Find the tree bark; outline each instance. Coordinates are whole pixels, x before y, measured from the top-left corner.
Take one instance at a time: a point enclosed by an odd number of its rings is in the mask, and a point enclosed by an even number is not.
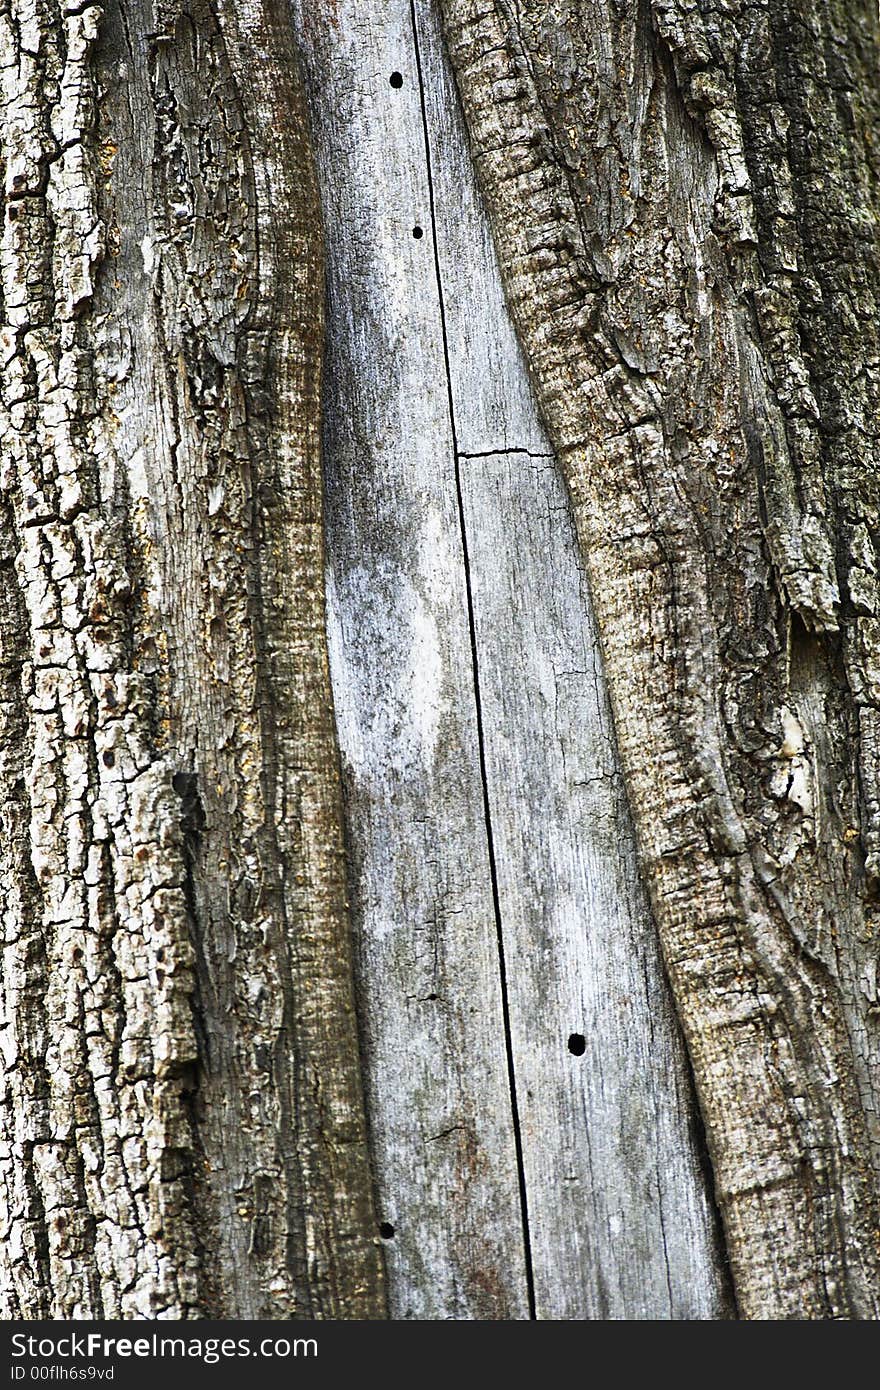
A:
[[[878,255],[878,45],[876,4],[788,0],[758,5],[612,0],[593,6],[549,0],[442,0],[449,42],[508,295],[547,426],[568,480],[598,619],[622,762],[666,962],[694,1066],[741,1314],[748,1317],[876,1317],[880,1303],[878,1220],[880,1029],[877,983],[880,642],[877,571],[880,266]]]
[[[320,425],[323,271],[319,205],[289,17],[274,0],[217,4],[115,3],[64,8],[53,0],[14,0],[0,14],[3,87],[2,343],[3,347],[2,716],[0,752],[3,956],[2,1286],[7,1317],[363,1317],[383,1314],[383,1277],[372,1208],[353,1006],[338,771],[324,633]]]
[[[386,1313],[355,1023],[340,776],[325,634],[321,413],[334,454],[329,489],[335,656],[341,698],[366,1061],[382,1214],[400,1221],[391,1304],[401,1316],[627,1316],[643,1295],[649,1316],[724,1316],[728,1297],[690,1112],[690,1079],[635,871],[586,593],[567,565],[566,518],[547,471],[560,460],[588,573],[639,854],[702,1110],[740,1314],[752,1318],[876,1318],[880,1312],[880,605],[876,453],[880,399],[880,46],[874,1],[439,0],[510,305],[550,440],[536,421],[506,322],[473,336],[466,320],[496,274],[490,256],[468,249],[450,172],[440,53],[427,5],[403,2],[372,17],[351,0],[318,10],[277,0],[8,1],[0,6],[0,439],[0,918],[0,1309],[5,1317],[381,1317]],[[329,226],[341,240],[330,260],[333,399],[323,412],[325,247],[294,29],[305,35]],[[322,90],[323,68],[344,52],[351,91]],[[392,219],[381,164],[399,126]],[[412,102],[375,120],[378,84]],[[473,389],[481,352],[489,363],[485,401]],[[517,609],[540,582],[528,625]]]

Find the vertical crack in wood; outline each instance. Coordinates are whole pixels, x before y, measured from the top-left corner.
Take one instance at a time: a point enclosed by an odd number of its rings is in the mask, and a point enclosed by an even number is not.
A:
[[[618,0],[584,8],[556,0],[441,0],[447,34],[510,304],[546,421],[569,485],[597,613],[623,766],[666,961],[693,1061],[740,1308],[746,1317],[877,1317],[880,1303],[876,844],[880,835],[877,790],[878,590],[876,450],[878,401],[877,4],[715,6],[708,0]],[[791,643],[800,623],[810,640]]]
[[[458,448],[453,391],[449,360],[449,348],[435,209],[430,140],[415,0],[410,0],[410,11],[419,90],[428,185],[433,255],[437,288],[452,440],[458,514],[461,539],[473,679],[478,752],[493,906],[495,918],[506,1059],[518,1177],[524,1258],[530,1319],[536,1318],[536,1300],[529,1220],[528,1199],[511,1024],[503,923],[500,902],[487,771],[479,670],[479,662],[465,511],[461,480],[461,458]]]

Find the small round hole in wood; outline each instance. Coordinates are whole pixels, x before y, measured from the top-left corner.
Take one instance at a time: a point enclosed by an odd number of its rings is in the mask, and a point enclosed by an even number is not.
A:
[[[397,71],[395,71],[390,74],[389,81],[391,86],[396,89],[402,88],[403,83],[403,77],[401,73]]]
[[[389,1240],[393,1238],[395,1234],[395,1227],[390,1223],[386,1222],[382,1222],[379,1227],[379,1232],[381,1237],[386,1240]]]
[[[574,1033],[569,1036],[568,1043],[568,1050],[575,1056],[581,1056],[585,1053],[586,1047],[585,1037],[578,1033]]]
[[[421,239],[424,234],[423,230],[421,226],[415,225],[412,230],[412,234],[415,239]]]

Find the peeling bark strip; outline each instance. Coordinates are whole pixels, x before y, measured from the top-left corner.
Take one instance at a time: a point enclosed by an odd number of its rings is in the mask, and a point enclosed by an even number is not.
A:
[[[694,1063],[741,1311],[748,1317],[875,1317],[880,1299],[877,1202],[880,1027],[877,987],[878,846],[880,842],[880,608],[877,577],[880,266],[878,259],[878,49],[876,4],[813,0],[747,5],[655,0],[577,5],[557,0],[443,0],[448,36],[512,308],[551,435],[569,481],[596,604],[621,753],[666,959]]]
[[[323,271],[317,198],[289,25],[273,3],[118,4],[62,10],[54,0],[12,0],[0,12],[3,100],[2,353],[3,526],[0,556],[0,782],[3,952],[0,1262],[5,1317],[381,1316],[382,1273],[373,1224],[353,1012],[335,744],[324,638],[319,427]]]

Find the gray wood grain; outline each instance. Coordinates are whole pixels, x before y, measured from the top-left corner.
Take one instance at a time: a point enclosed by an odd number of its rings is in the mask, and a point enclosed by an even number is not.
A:
[[[712,1223],[688,1121],[693,1100],[651,919],[640,881],[626,802],[616,765],[612,733],[585,581],[580,573],[567,500],[555,463],[514,454],[468,460],[462,474],[476,621],[493,838],[496,853],[538,1316],[573,1318],[714,1317],[720,1313]],[[569,1051],[570,1035],[582,1038],[583,1054]]]
[[[340,0],[333,13],[298,6],[323,189],[329,261],[329,364],[326,448],[331,666],[344,767],[366,1074],[381,1215],[396,1231],[386,1243],[392,1313],[399,1317],[619,1317],[718,1317],[727,1309],[712,1216],[693,1132],[694,1101],[636,865],[584,579],[578,563],[568,503],[532,399],[471,171],[455,94],[429,6]],[[584,1036],[584,1055],[571,1055],[568,1038]],[[524,1245],[520,1181],[525,1189],[528,1253]]]
[[[566,476],[598,621],[620,759],[662,946],[701,1098],[739,1312],[743,1318],[876,1318],[880,1313],[880,1096],[880,1021],[874,975],[880,835],[880,562],[875,456],[880,405],[880,268],[875,150],[880,115],[878,7],[833,0],[808,6],[809,23],[792,26],[789,6],[722,7],[685,0],[579,6],[560,0],[438,0],[509,303],[549,433]]]
[[[351,880],[360,967],[365,1060],[381,1219],[395,1228],[386,1246],[394,1317],[523,1317],[528,1311],[522,1219],[507,1070],[496,930],[480,774],[464,568],[437,287],[430,236],[430,202],[408,6],[342,1],[333,15],[304,6],[300,14],[325,202],[330,316],[326,438],[329,637],[349,818]],[[405,86],[396,91],[388,82],[392,70],[405,72]]]

